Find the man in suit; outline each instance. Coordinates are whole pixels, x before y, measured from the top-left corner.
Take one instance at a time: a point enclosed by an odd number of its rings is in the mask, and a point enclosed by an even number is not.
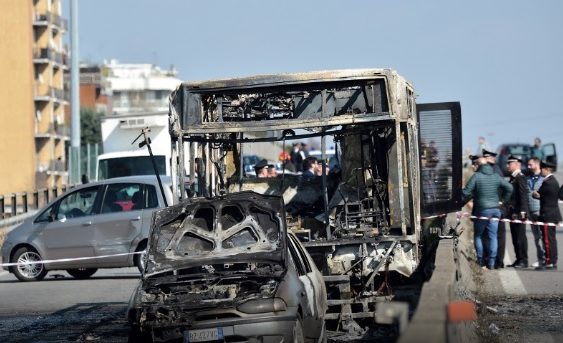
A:
[[[507,160],[507,164],[508,170],[511,174],[509,181],[513,188],[512,197],[505,207],[507,211],[506,217],[512,220],[518,220],[525,221],[529,214],[528,203],[528,196],[529,190],[526,177],[521,171],[521,166],[522,160],[516,156],[510,155]],[[516,258],[515,262],[508,266],[518,268],[528,268],[528,259],[527,248],[528,244],[526,234],[526,224],[513,222],[510,222],[509,225]]]
[[[308,178],[312,178],[317,175],[316,172],[318,162],[316,158],[312,156],[308,156],[310,157],[305,158],[303,165],[304,170],[302,174],[303,177]]]
[[[528,198],[529,219],[534,222],[539,221],[540,209],[540,200],[532,197],[532,192],[539,190],[543,181],[543,177],[541,174],[540,164],[541,160],[536,157],[531,157],[528,161],[528,169],[529,173],[528,180],[528,185],[530,192]],[[534,243],[536,247],[537,262],[533,262],[532,266],[534,268],[545,264],[545,252],[543,242],[543,227],[539,225],[531,224],[531,229],[533,236]]]
[[[540,220],[544,222],[543,231],[545,254],[545,265],[541,265],[535,268],[536,270],[553,269],[557,269],[557,249],[556,232],[557,226],[550,226],[548,223],[557,224],[563,219],[559,209],[558,198],[559,186],[558,182],[552,174],[553,171],[557,165],[547,161],[542,161],[540,165],[541,169],[541,173],[544,178],[543,182],[539,190],[532,193],[532,197],[540,199]]]

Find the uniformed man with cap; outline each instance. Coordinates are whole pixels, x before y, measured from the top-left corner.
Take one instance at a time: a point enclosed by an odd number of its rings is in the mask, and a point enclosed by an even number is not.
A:
[[[263,159],[254,165],[254,168],[256,175],[257,178],[267,178],[268,176],[268,164],[267,160]]]
[[[480,166],[480,165],[484,163],[484,160],[482,156],[476,155],[469,155],[469,159],[471,160],[471,167],[474,173],[475,172],[476,172]]]
[[[511,220],[518,220],[523,221],[527,219],[529,215],[528,200],[529,189],[526,176],[522,173],[521,168],[522,161],[518,156],[510,155],[507,160],[507,166],[508,170],[511,174],[509,181],[513,188],[512,196],[505,207],[507,213],[504,215]],[[528,244],[526,234],[526,223],[509,222],[508,225],[510,229],[516,260],[508,266],[518,268],[528,268],[528,257],[527,250]]]
[[[540,220],[544,222],[543,228],[543,232],[545,255],[545,265],[536,266],[536,270],[551,269],[557,269],[557,261],[558,257],[556,235],[557,226],[550,226],[548,223],[558,224],[562,219],[559,207],[558,201],[559,183],[552,174],[556,167],[554,163],[547,161],[542,161],[540,165],[541,169],[541,173],[544,178],[543,182],[539,190],[532,193],[532,197],[540,199]]]
[[[504,177],[504,174],[500,167],[496,164],[496,158],[497,154],[493,152],[483,149],[482,152],[482,157],[484,157],[486,162],[491,165],[496,173],[498,174],[502,177]]]

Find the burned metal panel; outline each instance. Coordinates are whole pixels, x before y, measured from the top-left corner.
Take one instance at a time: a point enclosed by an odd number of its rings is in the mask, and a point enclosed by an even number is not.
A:
[[[422,206],[423,215],[443,214],[461,209],[461,160],[461,108],[458,102],[450,103],[418,104],[417,108],[419,120],[419,130],[420,138],[419,142],[421,174]]]
[[[240,261],[268,261],[284,264],[286,252],[286,231],[283,201],[280,197],[262,195],[250,192],[240,192],[217,199],[195,198],[156,212],[150,234],[146,272],[147,275],[174,269],[190,267],[207,263],[214,263]]]
[[[311,79],[307,82],[296,82],[300,79],[295,75],[291,75],[286,78],[287,82],[268,83],[269,78],[261,78],[266,83],[258,85],[252,78],[237,82],[230,80],[207,83],[203,85],[184,84],[170,96],[172,103],[177,104],[182,97],[185,106],[175,106],[177,115],[182,116],[182,127],[185,134],[209,133],[220,129],[224,132],[242,132],[246,130],[257,131],[282,129],[287,127],[330,126],[365,122],[382,119],[391,119],[394,115],[390,110],[387,80],[388,71],[382,74],[376,72],[352,79],[353,72],[332,81],[325,79]],[[220,87],[231,83],[231,81],[239,87],[228,88]],[[320,126],[318,121],[320,118],[325,119]]]

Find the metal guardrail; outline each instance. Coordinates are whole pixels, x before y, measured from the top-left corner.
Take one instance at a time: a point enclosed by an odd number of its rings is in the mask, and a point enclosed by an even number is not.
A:
[[[65,193],[69,189],[73,188],[74,186],[63,185],[62,187],[44,188],[36,190],[30,193],[25,192],[19,193],[13,193],[8,196],[0,195],[0,228],[6,226],[13,225],[14,219],[20,216],[35,212],[46,205],[58,196]]]

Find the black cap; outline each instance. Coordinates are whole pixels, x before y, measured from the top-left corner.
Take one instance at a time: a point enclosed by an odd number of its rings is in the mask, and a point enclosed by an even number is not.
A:
[[[496,157],[497,155],[496,153],[489,151],[485,149],[482,149],[482,156],[485,157]]]
[[[478,155],[469,155],[469,159],[474,162],[478,160],[478,159],[482,157]]]
[[[264,168],[268,166],[268,163],[266,159],[263,159],[254,165],[255,172],[256,171],[257,171]]]
[[[540,166],[540,168],[547,168],[554,169],[556,168],[556,164],[552,163],[554,162],[546,161],[541,161]]]
[[[507,160],[507,163],[516,162],[522,163],[521,157],[520,159],[519,157],[514,155],[510,155]]]

